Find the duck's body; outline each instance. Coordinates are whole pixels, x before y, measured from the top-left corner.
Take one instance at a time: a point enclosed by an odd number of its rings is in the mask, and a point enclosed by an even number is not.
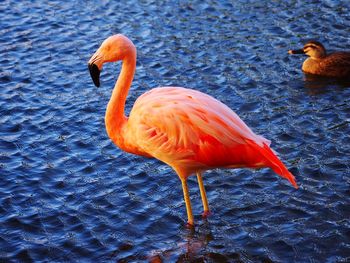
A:
[[[305,73],[323,76],[327,77],[340,78],[350,78],[350,52],[334,52],[327,55],[326,50],[320,42],[314,41],[309,41],[304,45],[303,49],[297,50],[289,50],[289,54],[305,54],[309,56],[303,63],[302,69]]]
[[[307,58],[302,65],[302,69],[305,73],[319,75],[328,77],[332,77],[341,78],[350,77],[350,52],[335,52],[330,54],[329,54],[324,57],[316,59],[314,58]]]

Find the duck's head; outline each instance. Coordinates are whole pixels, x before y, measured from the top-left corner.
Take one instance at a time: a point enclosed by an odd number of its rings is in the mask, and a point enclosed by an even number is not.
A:
[[[296,50],[289,50],[288,53],[291,54],[305,54],[312,58],[316,59],[321,58],[326,56],[326,51],[324,47],[320,42],[312,40],[307,42],[302,49]]]

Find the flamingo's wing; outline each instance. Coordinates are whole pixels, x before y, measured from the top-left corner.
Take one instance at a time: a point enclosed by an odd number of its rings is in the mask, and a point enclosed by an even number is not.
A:
[[[236,145],[244,145],[246,139],[252,140],[261,145],[265,143],[269,145],[269,141],[262,137],[254,134],[250,129],[232,110],[222,103],[215,99],[205,94],[194,90],[175,87],[168,87],[154,89],[142,95],[135,103],[134,107],[131,112],[128,123],[128,140],[136,144],[143,151],[159,159],[169,163],[166,158],[173,160],[176,159],[180,160],[198,154],[200,151],[209,147],[222,147],[231,148]]]

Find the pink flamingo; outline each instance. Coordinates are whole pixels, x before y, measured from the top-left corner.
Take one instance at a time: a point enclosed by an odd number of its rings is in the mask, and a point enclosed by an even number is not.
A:
[[[139,97],[135,102],[129,117],[125,116],[124,109],[127,95],[133,79],[136,66],[136,48],[128,38],[118,33],[106,39],[87,63],[95,86],[100,86],[99,78],[100,72],[104,63],[122,60],[122,68],[108,104],[105,116],[105,123],[108,136],[119,148],[127,152],[147,157],[154,157],[171,166],[181,180],[189,225],[193,225],[194,223],[187,182],[189,176],[196,173],[204,209],[204,216],[209,215],[209,208],[201,172],[216,168],[240,168],[244,167],[253,168],[269,167],[282,177],[286,178],[296,188],[298,187],[293,176],[269,147],[271,141],[253,133],[249,127],[227,106],[210,96],[195,90],[178,87],[164,87],[152,89]]]

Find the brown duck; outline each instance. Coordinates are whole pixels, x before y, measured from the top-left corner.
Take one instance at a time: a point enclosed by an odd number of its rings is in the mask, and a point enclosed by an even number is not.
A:
[[[304,62],[302,66],[302,70],[306,73],[324,76],[328,77],[345,78],[350,78],[350,52],[336,52],[328,54],[327,55],[326,50],[320,42],[316,41],[310,41],[305,44],[303,48],[299,50],[289,50],[288,53],[291,54],[305,54],[309,56]]]

